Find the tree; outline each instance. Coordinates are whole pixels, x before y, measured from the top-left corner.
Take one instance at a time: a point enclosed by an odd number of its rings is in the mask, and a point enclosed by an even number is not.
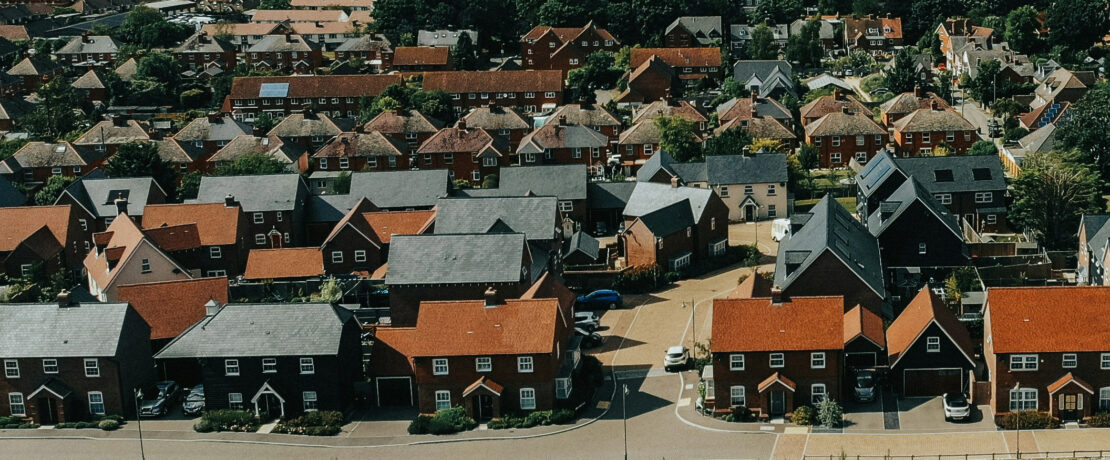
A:
[[[778,58],[779,48],[774,39],[773,33],[766,23],[758,25],[752,32],[751,37],[748,47],[748,55],[750,59],[757,60],[773,60]]]
[[[802,144],[799,150],[798,157],[799,162],[805,169],[810,170],[815,169],[819,167],[819,153],[817,148],[811,144]]]
[[[806,197],[811,196],[813,188],[813,180],[809,170],[802,166],[797,154],[792,154],[787,157],[788,186],[788,190],[796,195]]]
[[[990,141],[980,140],[973,144],[968,151],[968,155],[994,155],[998,152],[996,144]]]
[[[350,192],[351,180],[351,174],[348,172],[341,172],[336,178],[336,180],[331,184],[330,191],[334,194],[347,194]]]
[[[774,24],[779,24],[788,23],[801,16],[804,10],[803,5],[801,0],[760,0],[756,8],[751,14],[749,23],[757,23],[766,22]]]
[[[0,140],[0,162],[10,157],[16,152],[29,142],[27,139],[14,139],[10,140]]]
[[[751,152],[756,153],[764,152],[765,153],[783,153],[782,150],[783,145],[780,141],[768,138],[754,138],[749,147]]]
[[[264,134],[267,133],[277,124],[278,120],[274,119],[269,113],[264,112],[256,117],[253,123],[253,128],[255,128],[260,132]]]
[[[936,73],[934,87],[935,93],[944,100],[950,104],[954,103],[951,94],[953,75],[952,71],[946,69]]]
[[[121,38],[125,41],[133,43],[140,43],[141,39],[142,29],[149,25],[165,21],[164,15],[158,10],[145,6],[140,5],[130,10],[124,20],[119,27]]]
[[[694,161],[701,157],[700,147],[697,142],[696,129],[694,122],[680,117],[674,117],[660,116],[653,121],[660,132],[660,148],[668,153],[676,160],[682,162]]]
[[[879,13],[880,9],[877,0],[852,0],[852,13],[856,15],[863,16],[875,14]]]
[[[977,75],[969,81],[968,90],[971,97],[976,100],[985,105],[992,103],[997,92],[999,81],[998,77],[1001,69],[999,61],[991,59],[980,62],[977,67]]]
[[[885,85],[893,94],[899,94],[913,91],[918,83],[917,73],[915,71],[914,52],[914,48],[904,48],[896,54],[892,68],[887,71],[885,79]]]
[[[119,146],[118,150],[103,167],[105,174],[109,177],[151,177],[165,190],[172,196],[174,190],[176,173],[172,165],[166,163],[159,154],[157,145],[147,142],[129,142]]]
[[[1037,42],[1037,37],[1034,33],[1041,27],[1037,19],[1038,13],[1036,9],[1029,5],[1024,5],[1011,11],[1007,16],[1005,20],[1005,31],[1004,36],[1006,40],[1012,48],[1018,51],[1027,53],[1032,51],[1036,48]]]
[[[168,53],[164,52],[152,52],[137,61],[137,68],[133,78],[158,82],[166,85],[173,93],[179,83],[180,75],[180,67],[176,59]]]
[[[734,78],[730,76],[725,78],[720,89],[721,94],[717,96],[711,101],[710,105],[715,107],[735,98],[745,98],[750,96],[750,92],[743,82],[734,79]]]
[[[1077,150],[1083,153],[1081,160],[1093,164],[1100,170],[1104,178],[1110,178],[1110,130],[1106,129],[1110,122],[1110,86],[1104,84],[1097,84],[1068,110],[1072,115],[1072,121],[1060,126],[1056,133],[1055,140],[1060,148]]]
[[[1000,98],[992,104],[991,109],[995,116],[1005,119],[1013,118],[1027,110],[1026,106],[1011,98]]]
[[[567,85],[572,91],[573,100],[581,102],[595,102],[596,98],[595,91],[599,89],[612,88],[621,74],[620,70],[616,68],[613,56],[606,52],[596,51],[587,56],[585,65],[580,68],[571,70],[568,74]]]
[[[816,405],[817,413],[816,418],[821,425],[827,428],[835,428],[841,425],[843,414],[843,409],[837,402],[827,396]]]
[[[76,178],[67,176],[57,175],[50,176],[41,189],[35,194],[34,199],[35,204],[41,206],[53,205],[64,190],[76,180]]]
[[[1021,172],[1013,184],[1014,201],[1011,206],[1010,219],[1021,228],[1032,231],[1039,236],[1042,243],[1049,249],[1075,249],[1074,229],[1078,226],[1080,214],[1102,212],[1106,209],[1101,192],[1103,183],[1095,169],[1076,160],[1077,152],[1046,152],[1036,152],[1026,156],[1023,162]]]
[[[217,171],[217,175],[225,176],[234,175],[256,175],[277,174],[287,172],[288,165],[270,156],[263,154],[257,153],[242,156],[230,162],[220,165]]]
[[[1107,28],[1107,18],[1108,0],[1054,0],[1047,10],[1045,26],[1050,30],[1049,40],[1052,45],[1057,45],[1075,50],[1088,48],[1095,39],[1102,36]]]
[[[842,10],[842,5],[840,0],[818,0],[817,6],[819,13],[823,15],[834,15]]]
[[[291,8],[291,4],[290,0],[261,0],[259,4],[258,9],[269,10],[285,10]]]
[[[80,106],[80,102],[76,96],[73,89],[64,78],[56,78],[39,88],[37,94],[41,102],[37,105],[35,109],[17,120],[17,125],[20,129],[28,132],[36,139],[51,142],[76,129],[81,121],[81,117],[74,108]]]
[[[480,62],[477,50],[468,33],[461,33],[456,45],[452,50],[452,57],[454,64],[456,70],[479,70]]]
[[[703,150],[704,156],[723,155],[737,155],[743,153],[743,147],[748,146],[752,143],[752,139],[745,129],[733,128],[724,131],[717,135],[707,139]]]
[[[329,277],[326,281],[320,285],[320,291],[309,295],[309,301],[314,302],[321,302],[336,303],[343,299],[343,289],[338,280],[333,277]]]
[[[199,192],[199,187],[202,177],[201,173],[195,171],[187,173],[182,176],[180,186],[178,187],[176,199],[177,198],[182,201],[196,198]]]
[[[480,188],[487,189],[494,189],[498,188],[499,184],[499,178],[497,174],[489,174],[484,177]]]

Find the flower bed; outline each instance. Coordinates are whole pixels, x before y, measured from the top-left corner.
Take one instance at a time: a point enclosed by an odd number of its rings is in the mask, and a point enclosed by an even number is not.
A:
[[[411,434],[450,434],[473,429],[477,426],[477,422],[466,414],[465,410],[461,406],[448,409],[442,410],[431,416],[421,414],[409,424],[408,431]]]
[[[503,418],[490,421],[486,426],[490,429],[529,428],[539,425],[566,424],[575,420],[576,416],[575,412],[570,409],[559,409],[552,411],[536,411],[523,415],[511,415]]]
[[[273,433],[295,434],[313,436],[333,436],[341,432],[345,420],[342,413],[338,411],[316,411],[307,413],[302,416],[282,421],[274,428]]]
[[[257,417],[250,411],[223,409],[205,412],[202,416],[200,421],[194,425],[194,430],[203,433],[215,431],[219,432],[223,431],[238,432],[252,432],[257,431],[259,425]]]

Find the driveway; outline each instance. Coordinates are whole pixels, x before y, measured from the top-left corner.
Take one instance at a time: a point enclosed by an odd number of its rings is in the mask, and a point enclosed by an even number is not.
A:
[[[852,399],[846,397],[844,403],[844,422],[843,424],[845,432],[869,432],[882,431],[886,428],[884,426],[883,403],[881,397],[876,397],[872,402],[857,402]]]
[[[989,406],[979,406],[973,411],[970,419],[965,421],[945,422],[942,397],[933,397],[931,398],[904,398],[898,400],[900,425],[903,432],[924,432],[935,433],[944,432],[991,431],[996,429],[993,413]]]

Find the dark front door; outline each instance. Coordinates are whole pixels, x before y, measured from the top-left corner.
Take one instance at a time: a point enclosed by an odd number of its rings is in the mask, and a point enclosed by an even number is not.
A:
[[[755,206],[751,205],[745,205],[744,208],[744,217],[745,221],[750,222],[755,220]]]
[[[58,422],[57,405],[57,400],[49,397],[40,397],[38,403],[38,423],[42,425],[53,425]]]
[[[1060,405],[1059,416],[1060,420],[1078,420],[1081,418],[1082,406],[1082,395],[1076,394],[1061,394],[1058,396]]]
[[[479,420],[486,420],[493,417],[493,398],[489,395],[476,395],[475,407],[476,411],[475,418]]]
[[[281,416],[281,403],[275,395],[267,393],[262,395],[259,401],[259,417],[267,420],[272,418]]]
[[[781,415],[785,413],[785,395],[783,391],[770,391],[770,415]]]

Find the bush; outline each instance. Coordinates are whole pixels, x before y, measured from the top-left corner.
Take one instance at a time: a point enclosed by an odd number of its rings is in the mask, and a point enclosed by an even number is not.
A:
[[[342,427],[345,421],[343,414],[338,411],[316,411],[306,413],[302,416],[283,421],[274,428],[273,433],[299,434],[313,436],[332,436],[342,432]]]
[[[827,397],[817,405],[817,419],[823,427],[835,428],[841,425],[843,414],[843,408],[834,400]]]
[[[795,409],[792,418],[792,422],[797,425],[805,426],[814,424],[815,412],[813,408],[809,406],[800,406]]]
[[[1086,421],[1087,425],[1091,427],[1110,427],[1110,413],[1106,412],[1102,412],[1090,417]]]
[[[120,427],[120,423],[114,420],[110,419],[101,420],[98,424],[98,428],[105,431],[114,431]]]
[[[12,416],[8,417],[0,416],[0,426],[11,424],[16,424],[23,423],[23,418],[18,416]]]
[[[727,414],[724,418],[726,422],[753,422],[756,418],[755,414],[747,407],[733,407],[731,413]]]
[[[411,434],[450,434],[473,429],[477,426],[477,422],[468,416],[462,407],[455,407],[437,412],[434,416],[420,415],[409,424],[408,431]]]
[[[222,431],[243,432],[252,432],[257,431],[259,425],[258,420],[252,412],[241,410],[222,409],[204,412],[200,420],[194,427],[195,431],[200,432]]]
[[[425,415],[419,415],[411,421],[407,429],[409,434],[423,434],[428,433],[428,427],[432,417]]]
[[[617,276],[612,287],[616,290],[627,293],[635,293],[646,292],[659,287],[663,285],[664,275],[663,269],[658,265],[653,264],[651,265],[641,265],[633,266],[624,271]]]
[[[576,420],[576,415],[575,411],[568,409],[560,409],[553,411],[549,419],[551,424],[565,424],[570,423]]]
[[[532,426],[541,425],[550,425],[550,411],[535,411],[528,414],[525,418],[526,423]]]
[[[1003,429],[1010,430],[1014,430],[1019,427],[1022,429],[1046,429],[1059,427],[1059,420],[1053,417],[1049,413],[1030,410],[996,416],[996,424]]]

